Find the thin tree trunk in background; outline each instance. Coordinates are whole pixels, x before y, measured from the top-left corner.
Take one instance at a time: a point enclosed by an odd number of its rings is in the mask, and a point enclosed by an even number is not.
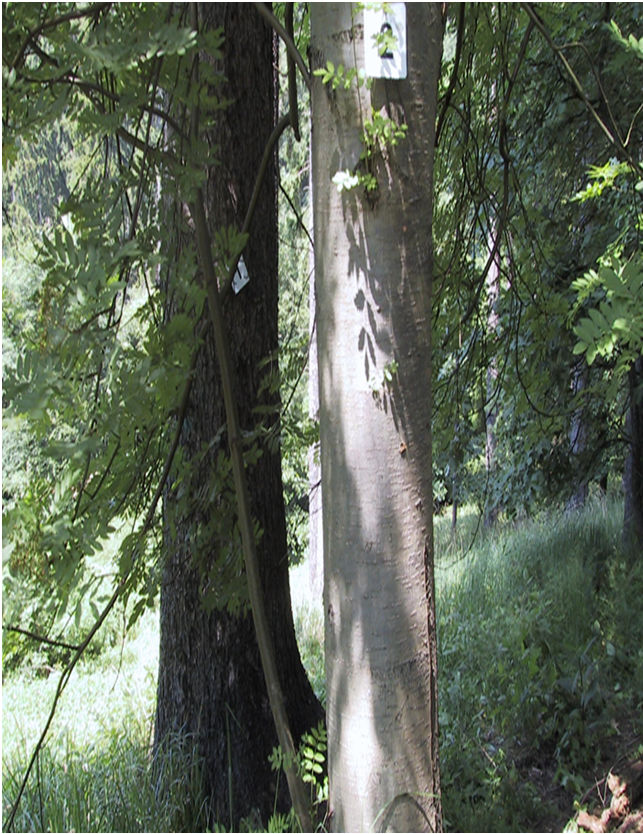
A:
[[[454,426],[454,435],[452,443],[452,447],[453,451],[451,461],[452,475],[451,495],[452,499],[451,530],[452,539],[455,540],[457,528],[458,508],[458,493],[459,485],[458,480],[462,463],[461,440],[461,417],[460,384],[459,374],[460,370],[460,355],[462,348],[462,329],[459,325],[458,340],[458,351],[456,355],[456,367],[455,371],[456,389],[456,416]]]
[[[575,488],[566,505],[568,511],[583,507],[587,500],[588,494],[588,483],[584,473],[584,467],[582,461],[587,449],[587,429],[584,408],[580,407],[573,412],[569,434],[570,450],[574,464]],[[588,371],[586,361],[576,361],[572,370],[572,380],[571,384],[573,396],[577,396],[586,387]]]
[[[316,77],[312,96],[315,253],[319,366],[321,455],[324,496],[324,589],[331,826],[336,831],[436,831],[441,824],[437,712],[437,654],[434,605],[431,458],[431,372],[432,196],[435,113],[442,40],[441,8],[436,4],[407,4],[408,79],[374,83],[372,89],[339,86],[334,92]],[[362,67],[364,45],[360,13],[352,21],[350,4],[312,4],[311,9],[311,57],[313,69],[328,64]],[[409,125],[406,139],[372,160],[380,189],[369,201],[360,187],[340,193],[331,179],[338,170],[354,171],[360,162],[362,121],[371,118],[371,108]]]
[[[155,739],[157,746],[176,733],[187,734],[203,760],[206,789],[212,803],[214,820],[235,829],[243,817],[256,811],[265,822],[274,808],[277,778],[267,759],[277,741],[251,616],[205,607],[204,602],[217,578],[216,563],[231,559],[230,524],[221,523],[222,534],[202,532],[216,514],[234,514],[234,501],[227,501],[225,488],[212,477],[227,454],[225,435],[217,435],[226,422],[212,334],[209,330],[199,358],[181,443],[182,456],[195,467],[197,484],[192,509],[175,519],[174,491],[169,489],[165,499],[166,534],[161,596],[161,638]],[[208,140],[217,150],[218,164],[210,170],[205,192],[211,230],[232,225],[241,228],[263,152],[275,120],[274,44],[272,34],[257,12],[244,4],[201,4],[206,26],[223,26],[226,36],[222,69],[227,79],[223,93],[233,101],[208,127]],[[278,348],[277,311],[277,236],[276,173],[272,163],[262,190],[244,256],[251,282],[237,295],[230,294],[223,306],[238,386],[236,397],[242,429],[253,430],[258,419],[252,410],[257,406],[278,406],[278,397],[267,388],[259,394],[267,369],[258,365]],[[252,512],[261,530],[258,545],[266,603],[288,714],[295,739],[320,720],[323,712],[313,694],[301,664],[292,620],[279,444],[271,444],[248,473]],[[286,802],[284,779],[279,807]],[[175,523],[176,535],[170,533],[170,518]],[[201,462],[197,456],[206,449]]]
[[[488,338],[494,345],[494,350],[487,366],[485,420],[485,458],[488,483],[493,483],[496,467],[496,438],[495,427],[497,416],[496,388],[498,376],[498,368],[495,353],[495,347],[498,337],[499,318],[497,308],[500,295],[500,256],[498,250],[489,269],[486,280],[488,312],[487,318]],[[500,509],[497,498],[492,491],[492,497],[486,501],[484,522],[486,527],[492,527],[496,522]],[[493,253],[494,245],[493,234],[490,234],[488,242],[489,253]]]

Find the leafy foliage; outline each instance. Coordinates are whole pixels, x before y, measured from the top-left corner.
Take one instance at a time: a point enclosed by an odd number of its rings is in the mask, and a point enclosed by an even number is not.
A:
[[[630,152],[640,134],[638,102],[642,68],[627,38],[615,39],[615,31],[636,31],[638,12],[619,6],[603,18],[598,7],[580,6],[571,15],[562,6],[543,7],[535,17],[516,7],[487,6],[456,10],[447,23],[442,79],[443,105],[438,122],[435,228],[437,281],[434,297],[434,433],[437,498],[446,502],[474,500],[482,507],[501,508],[510,515],[534,511],[552,500],[567,500],[581,485],[622,467],[622,451],[618,448],[626,399],[619,359],[626,327],[637,339],[636,310],[629,307],[638,287],[634,263],[617,293],[614,280],[605,311],[585,312],[585,333],[598,360],[588,370],[580,360],[568,327],[570,311],[581,312],[575,304],[576,278],[618,254],[620,275],[638,247],[640,198]],[[610,115],[606,133],[587,102],[587,95]],[[587,168],[592,172],[589,186],[582,191]],[[490,441],[494,447],[493,465],[487,457]],[[620,155],[606,137],[610,130]]]
[[[600,264],[598,271],[591,270],[582,277],[573,282],[572,287],[578,292],[579,302],[591,295],[599,293],[604,296],[597,307],[589,307],[587,316],[580,319],[573,329],[579,340],[574,348],[574,353],[585,353],[590,366],[598,356],[611,359],[618,348],[620,356],[619,369],[621,374],[628,369],[643,350],[643,317],[641,313],[640,300],[643,293],[643,259],[638,255],[624,264],[615,258],[609,263]]]
[[[10,500],[5,505],[5,622],[55,637],[64,634],[68,616],[88,628],[85,610],[95,619],[117,585],[134,621],[158,593],[158,501],[170,473],[172,435],[200,340],[205,291],[195,280],[195,257],[186,251],[178,263],[180,281],[172,283],[173,319],[165,321],[168,262],[158,184],[167,177],[186,198],[201,177],[189,160],[189,149],[179,109],[198,105],[212,112],[224,104],[215,96],[219,78],[213,65],[201,75],[203,86],[197,90],[191,82],[191,54],[203,47],[216,59],[223,37],[216,31],[197,37],[182,15],[158,6],[72,9],[67,4],[28,7],[15,4],[3,8],[5,42],[3,117],[7,172],[3,195],[14,228],[28,210],[36,249],[12,250],[14,262],[35,276],[28,297],[21,286],[2,313],[10,321],[8,361],[4,366],[5,428],[24,453],[36,448],[27,476],[9,478]],[[219,257],[239,241],[222,232]],[[107,563],[101,554],[108,540],[119,544]],[[38,197],[39,188],[52,195],[48,203]],[[30,178],[33,165],[42,173]]]

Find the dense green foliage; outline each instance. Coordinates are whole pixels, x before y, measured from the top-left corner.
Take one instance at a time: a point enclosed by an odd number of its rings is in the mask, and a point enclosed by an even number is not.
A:
[[[568,498],[593,480],[622,472],[624,450],[621,442],[627,397],[621,371],[640,351],[641,307],[632,301],[640,290],[641,175],[639,107],[643,68],[637,42],[617,35],[639,30],[639,7],[590,5],[573,7],[553,4],[527,14],[508,6],[471,6],[454,10],[445,46],[444,101],[439,127],[436,227],[437,286],[435,304],[435,436],[438,497],[475,497],[481,506],[503,508],[512,515]],[[606,260],[617,259],[616,274],[625,277],[620,290],[596,280],[591,287],[574,282]],[[599,357],[590,368],[576,355],[584,349],[575,337],[583,334],[592,347],[588,359]],[[491,417],[494,465],[485,464]],[[608,291],[608,296],[601,311],[591,312]]]

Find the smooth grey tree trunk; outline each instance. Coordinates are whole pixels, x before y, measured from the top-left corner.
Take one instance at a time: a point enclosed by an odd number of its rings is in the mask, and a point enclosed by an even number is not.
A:
[[[323,592],[323,542],[321,465],[319,450],[319,444],[315,443],[308,451],[309,499],[309,538],[308,561],[310,598],[316,602],[321,599]],[[316,299],[313,279],[310,286],[309,297],[310,319],[310,340],[308,365],[309,371],[309,415],[312,420],[319,421],[318,355],[317,348],[317,330],[315,316]]]
[[[408,3],[408,79],[375,82],[371,90],[324,86],[317,76],[312,87],[314,212],[324,544],[324,589],[331,827],[336,831],[436,831],[441,826],[437,707],[437,669],[433,569],[431,439],[431,376],[432,184],[436,95],[441,56],[442,24],[440,5]],[[312,4],[311,9],[311,66],[363,66],[362,14],[347,4]],[[395,149],[385,149],[371,161],[380,188],[368,197],[360,186],[340,193],[331,179],[338,170],[359,170],[362,122],[371,118],[371,108],[408,125],[408,136]]]

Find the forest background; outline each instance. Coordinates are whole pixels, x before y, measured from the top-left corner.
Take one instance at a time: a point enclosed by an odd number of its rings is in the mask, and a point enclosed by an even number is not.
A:
[[[592,781],[602,779],[612,763],[640,756],[643,260],[641,254],[641,9],[636,5],[450,6],[446,20],[437,116],[433,296],[433,497],[436,517],[442,785],[447,827],[467,831],[482,814],[488,828],[534,829],[572,816],[574,798],[588,803]],[[180,18],[162,23],[155,8],[9,4],[3,8],[3,672],[7,699],[32,689],[51,694],[56,672],[65,680],[76,647],[83,643],[116,587],[128,578],[109,616],[83,656],[85,681],[122,662],[121,677],[136,679],[123,646],[152,640],[161,580],[164,516],[153,500],[179,411],[183,384],[203,334],[198,323],[207,298],[191,280],[176,285],[169,317],[161,218],[167,136],[158,113],[142,117],[140,89],[149,94],[150,68],[163,55],[156,84],[176,86],[179,70],[197,48],[217,53],[225,42],[216,30],[198,41]],[[212,824],[198,764],[182,746],[157,766],[146,759],[151,710],[150,683],[132,732],[110,698],[109,723],[86,747],[81,737],[58,735],[36,761],[17,827],[25,829],[158,830]],[[304,562],[309,550],[308,508],[319,476],[309,477],[316,439],[315,415],[309,417],[310,315],[310,172],[308,157],[308,93],[298,85],[299,131],[285,131],[279,146],[279,346],[261,365],[264,389],[278,395],[289,560],[292,567]],[[216,535],[231,542],[225,559],[201,572],[201,604],[236,614],[248,604],[235,526],[224,509],[218,514]],[[325,700],[318,584],[311,609],[298,609],[300,650],[319,699]],[[9,814],[41,725],[6,745],[4,814]],[[273,404],[243,441],[250,468],[275,437]],[[76,86],[54,84],[51,69],[34,48],[42,32],[58,60],[74,63]],[[217,230],[220,259],[228,265],[246,241],[230,225]],[[307,54],[308,18],[305,6],[296,6],[292,28],[300,53]],[[225,508],[229,466],[223,461],[203,490],[216,491]],[[173,462],[172,484],[190,483],[195,471],[180,453]],[[280,63],[280,113],[291,107],[284,53]],[[323,760],[324,735],[309,737],[309,761]],[[146,788],[136,802],[132,774],[146,773]],[[346,84],[337,67],[326,68],[329,85]],[[156,145],[158,159],[142,151],[136,136]],[[313,797],[324,808],[323,770]],[[190,89],[174,88],[177,100],[192,104]],[[179,188],[190,190],[189,175],[173,173]],[[293,823],[275,812],[272,828]],[[275,14],[285,24],[287,10],[277,4]],[[2,707],[18,715],[19,700]]]

